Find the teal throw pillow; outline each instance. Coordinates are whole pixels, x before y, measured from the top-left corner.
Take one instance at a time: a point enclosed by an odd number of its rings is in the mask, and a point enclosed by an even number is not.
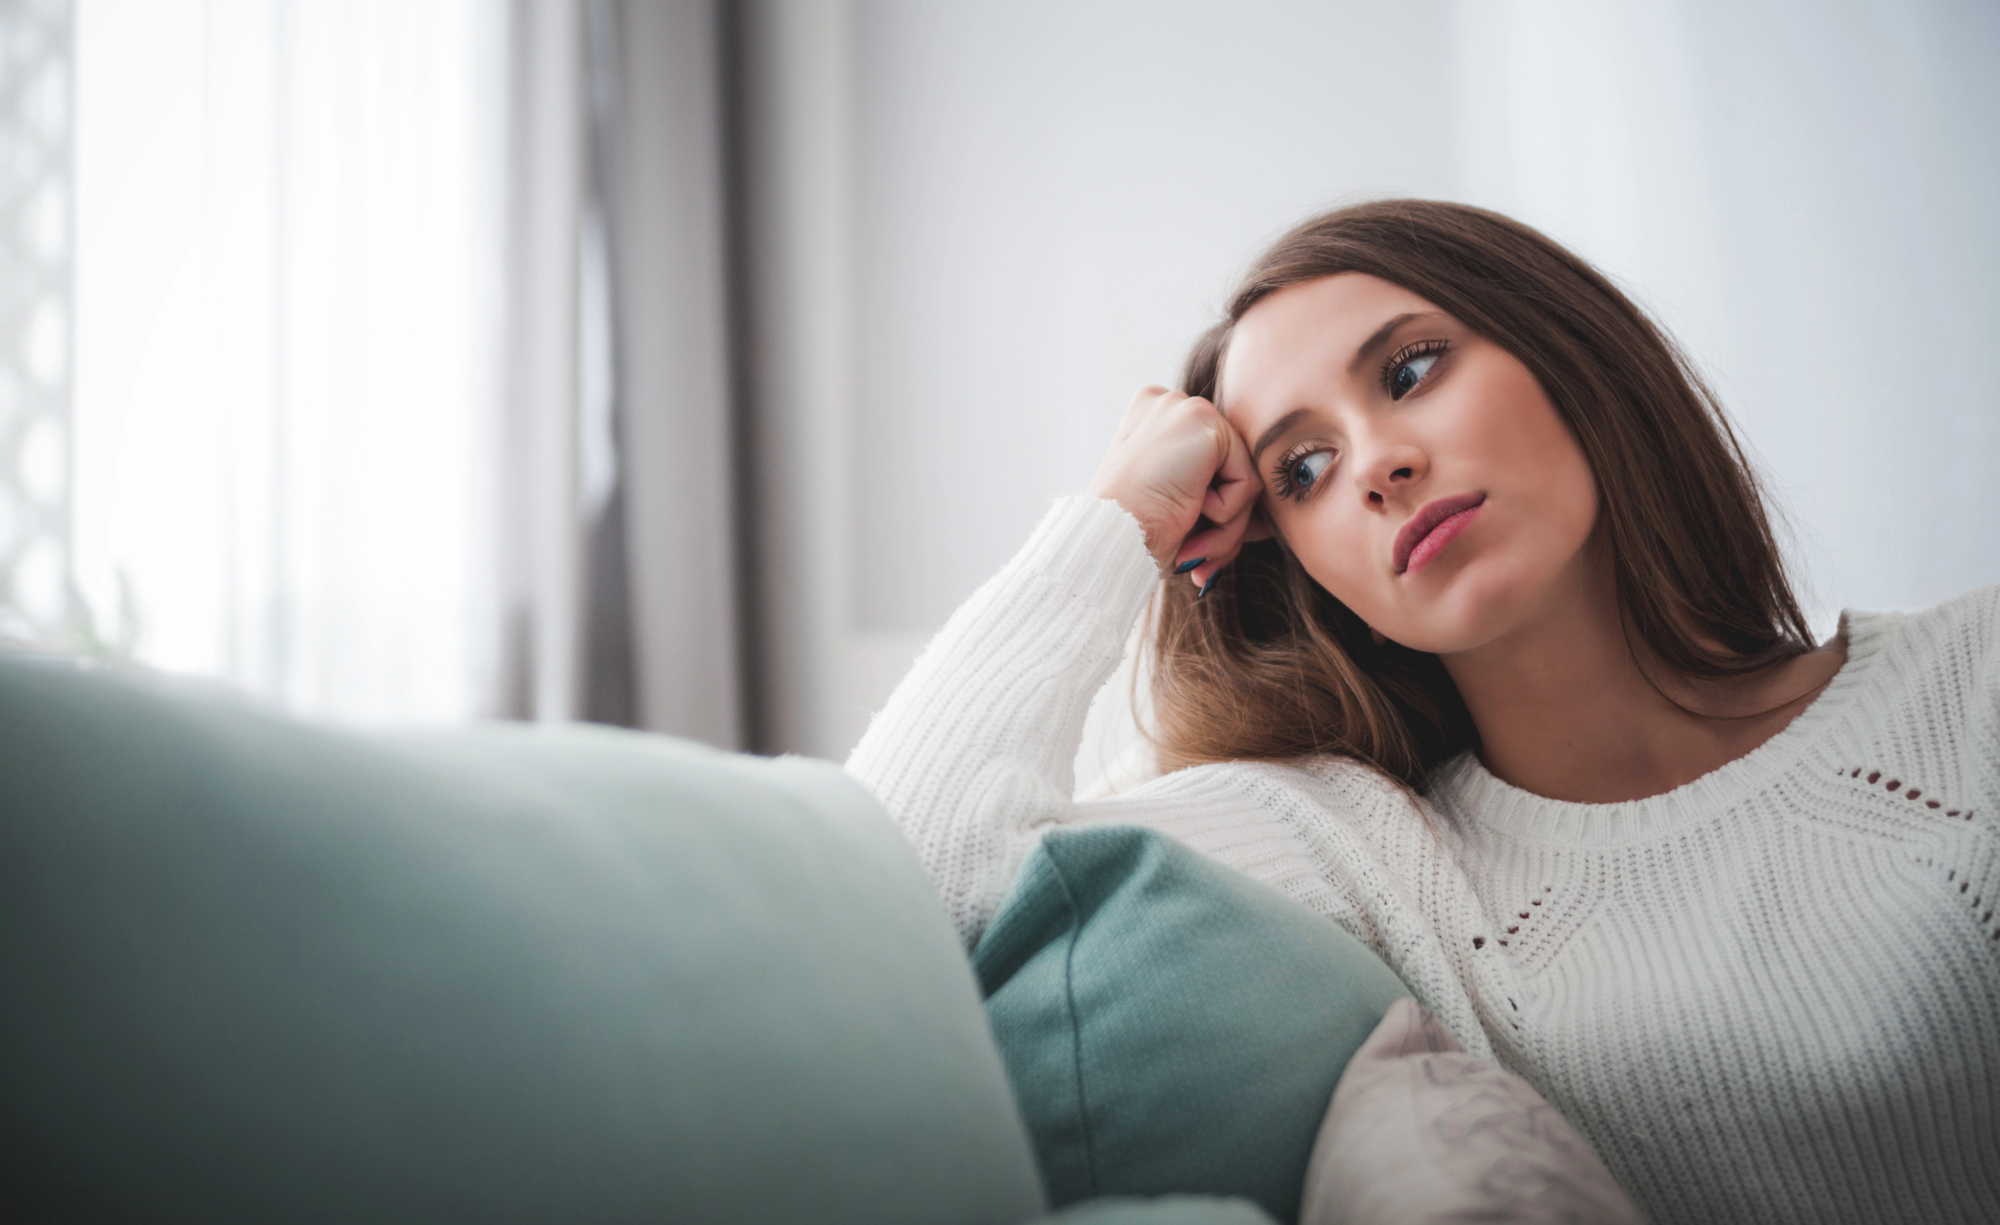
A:
[[[1263,885],[1153,831],[1128,826],[1052,830],[1030,856],[973,957],[995,1036],[1035,1146],[1049,1198],[1057,1207],[1103,1195],[1185,1194],[1247,1197],[1280,1221],[1296,1221],[1307,1164],[1336,1083],[1350,1058],[1406,988],[1378,957],[1334,923]]]

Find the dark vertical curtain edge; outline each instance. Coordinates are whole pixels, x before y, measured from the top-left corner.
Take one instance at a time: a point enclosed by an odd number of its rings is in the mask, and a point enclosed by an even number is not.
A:
[[[763,524],[756,481],[756,459],[764,442],[759,428],[754,359],[756,304],[753,297],[753,214],[748,103],[750,41],[748,4],[725,0],[709,0],[714,3],[723,203],[724,279],[730,426],[733,549],[743,744],[755,753],[776,751],[770,709],[768,621],[765,612]]]
[[[586,16],[586,122],[584,203],[580,242],[599,241],[602,279],[594,288],[606,299],[594,306],[602,312],[608,351],[607,387],[611,399],[609,428],[613,465],[612,486],[602,505],[583,523],[582,660],[578,714],[584,720],[630,727],[638,724],[638,705],[632,595],[628,561],[625,492],[629,481],[625,415],[630,407],[621,366],[624,342],[619,293],[623,224],[610,183],[623,102],[619,70],[619,7],[614,0],[589,0]],[[593,308],[580,294],[591,286],[579,283],[579,316]]]

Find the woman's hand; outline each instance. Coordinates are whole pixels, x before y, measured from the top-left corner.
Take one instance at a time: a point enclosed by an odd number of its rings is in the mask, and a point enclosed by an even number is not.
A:
[[[1209,401],[1150,385],[1135,395],[1089,488],[1090,495],[1115,501],[1137,519],[1144,529],[1147,546],[1162,569],[1186,574],[1201,588],[1236,556],[1250,532],[1260,487],[1242,438]]]

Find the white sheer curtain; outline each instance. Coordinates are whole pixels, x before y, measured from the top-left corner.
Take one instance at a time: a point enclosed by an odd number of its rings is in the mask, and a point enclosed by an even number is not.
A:
[[[103,639],[160,668],[219,677],[296,712],[363,721],[448,721],[492,715],[634,723],[734,746],[740,739],[716,17],[710,0],[657,4],[591,0],[83,0],[79,25],[76,574]]]
[[[223,678],[298,711],[355,719],[448,720],[495,708],[491,604],[495,457],[501,236],[499,27],[493,6],[470,0],[322,3],[249,0],[86,0],[79,13],[77,488],[77,575],[106,639],[126,639],[144,663]]]

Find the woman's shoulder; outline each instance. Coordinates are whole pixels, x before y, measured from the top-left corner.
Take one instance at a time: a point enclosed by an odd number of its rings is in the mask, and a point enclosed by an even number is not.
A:
[[[1879,612],[1848,610],[1842,614],[1842,630],[1848,641],[1850,653],[1878,656],[1897,668],[1986,668],[2000,663],[2000,585],[1990,585],[1969,591],[1925,610],[1910,612]]]
[[[1961,755],[1952,748],[1982,742],[1991,735],[2000,716],[2000,585],[1972,590],[1924,611],[1911,612],[1846,612],[1842,620],[1850,656],[1842,674],[1853,671],[1853,678],[1834,682],[1848,696],[1839,704],[1849,716],[1827,726],[1846,725],[1872,743],[1885,737],[1914,746],[1926,744],[1955,758]]]
[[[1973,589],[1939,605],[1929,613],[1942,624],[1958,628],[1986,646],[1989,651],[2000,651],[2000,582]]]

